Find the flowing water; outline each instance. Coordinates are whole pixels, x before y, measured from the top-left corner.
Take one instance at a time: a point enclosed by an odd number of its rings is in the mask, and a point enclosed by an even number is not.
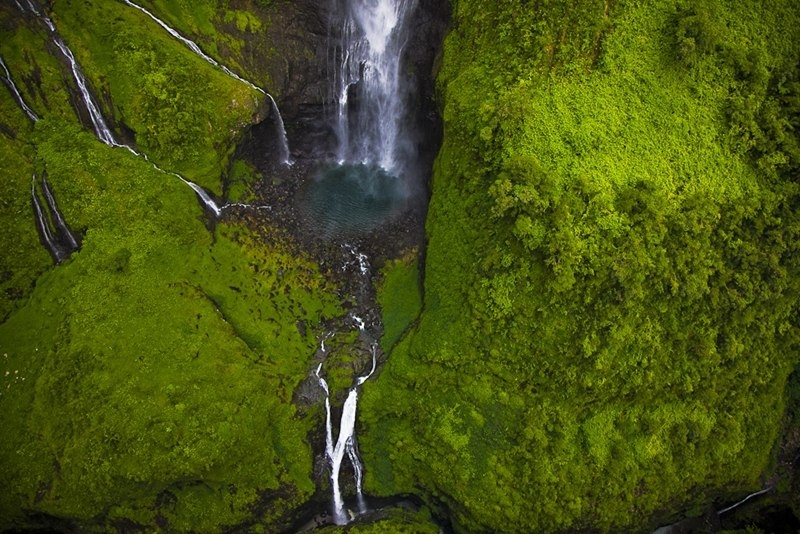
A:
[[[334,119],[338,142],[338,161],[376,165],[395,175],[401,171],[407,111],[401,76],[401,56],[408,37],[407,19],[417,3],[413,0],[333,0],[335,6],[331,23],[331,73],[336,111]]]
[[[342,409],[337,440],[334,447],[333,442],[333,427],[331,419],[330,394],[327,383],[320,375],[322,364],[317,367],[314,374],[325,393],[326,417],[326,456],[329,463],[332,495],[334,522],[338,525],[347,524],[349,517],[345,510],[344,503],[340,487],[340,470],[346,454],[353,469],[355,479],[357,508],[359,513],[366,513],[366,505],[362,491],[363,467],[358,453],[355,429],[359,388],[374,372],[376,368],[376,356],[377,346],[373,344],[372,353],[372,367],[366,374],[357,378],[354,384],[350,389]]]
[[[66,254],[61,248],[50,229],[48,220],[45,214],[40,200],[36,192],[35,183],[35,174],[31,184],[31,193],[32,205],[34,213],[36,227],[41,239],[42,243],[51,255],[56,263],[59,263],[66,258]]]
[[[46,201],[47,211],[43,205],[36,190],[37,177],[34,173],[31,184],[31,198],[35,224],[42,243],[51,255],[55,263],[59,264],[80,248],[77,238],[68,227],[61,212],[58,207],[53,193],[46,179],[46,175],[42,176],[41,189]]]
[[[88,84],[76,59],[71,50],[56,32],[55,26],[31,0],[16,0],[16,4],[21,11],[33,14],[43,22],[51,33],[52,40],[67,60],[98,139],[110,146],[125,148],[133,154],[149,161],[148,156],[128,145],[117,141],[107,124],[98,105],[89,89]],[[178,178],[192,189],[205,209],[218,218],[225,208],[234,206],[244,208],[269,209],[265,206],[255,206],[239,203],[221,206],[200,186],[176,173],[165,170],[151,162],[155,169]],[[231,72],[228,68],[205,55],[195,43],[183,37],[145,9],[129,1],[124,0],[126,4],[141,10],[156,21],[172,35],[184,42],[199,55],[228,74],[265,94],[263,90]],[[68,248],[77,248],[77,241],[69,229],[55,206],[55,201],[45,179],[42,186],[44,195],[50,207],[59,233],[67,242]],[[274,100],[268,93],[277,117],[278,130],[277,134],[282,141],[280,158],[282,162],[289,162],[289,150],[282,118]],[[48,237],[41,229],[43,211],[38,198],[34,194],[33,202],[36,221],[45,244],[58,263],[63,259],[64,254],[56,255],[52,246],[48,244]],[[14,85],[8,70],[0,57],[7,84],[14,94],[20,105],[35,122],[39,118],[25,103]]]
[[[267,96],[271,102],[272,109],[275,114],[276,136],[278,140],[278,145],[279,151],[278,158],[280,163],[287,166],[292,164],[291,160],[290,151],[288,140],[283,119],[278,108],[277,104],[271,95],[267,94]]]
[[[347,238],[371,231],[408,207],[411,176],[406,176],[406,170],[414,158],[413,144],[410,140],[408,104],[401,74],[403,51],[410,32],[408,20],[416,5],[416,0],[330,0],[332,4],[329,32],[328,70],[333,112],[330,117],[336,137],[336,165],[328,165],[317,173],[302,192],[301,205],[308,224],[324,238]]]
[[[9,89],[20,107],[25,113],[31,121],[35,122],[39,120],[39,118],[33,110],[27,105],[12,79],[11,74],[1,56],[0,58],[0,64],[4,72],[4,80]]]
[[[58,234],[61,240],[66,243],[70,251],[78,250],[79,246],[78,240],[66,223],[62,214],[58,207],[53,193],[48,183],[46,175],[42,176],[42,190]]]
[[[72,52],[66,45],[59,36],[53,35],[53,41],[68,61],[75,81],[79,89],[82,98],[90,117],[93,127],[98,138],[107,145],[114,146],[118,145],[111,131],[105,121],[96,102],[89,91],[86,80]]]

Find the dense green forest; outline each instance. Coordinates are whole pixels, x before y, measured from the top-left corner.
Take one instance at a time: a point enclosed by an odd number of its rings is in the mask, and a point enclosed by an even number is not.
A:
[[[450,0],[453,20],[436,68],[445,138],[433,171],[425,246],[383,264],[375,277],[387,362],[364,387],[358,433],[369,495],[415,494],[427,504],[421,511],[394,510],[381,522],[321,531],[438,532],[432,516],[462,532],[643,531],[735,501],[750,492],[774,485],[765,502],[786,507],[800,518],[800,479],[785,468],[800,449],[799,297],[800,293],[800,6],[791,0],[732,2],[721,0],[499,0]],[[31,122],[7,90],[0,90],[0,291],[0,530],[41,527],[95,531],[281,531],[301,504],[329,493],[313,457],[321,451],[324,406],[299,402],[295,394],[313,367],[323,324],[347,313],[338,279],[280,228],[251,214],[210,222],[190,188],[149,161],[233,200],[250,199],[262,174],[236,155],[247,130],[270,113],[265,96],[202,60],[142,13],[118,0],[53,0],[44,7],[74,53],[115,131],[151,159],[101,143],[74,110],[75,84],[41,23],[8,1],[0,5],[0,52],[24,99],[42,120]],[[141,2],[213,56],[278,97],[296,63],[309,62],[313,46],[276,41],[293,3],[281,0],[153,0]],[[67,221],[81,237],[81,250],[56,267],[38,240],[31,203],[32,176],[46,173]],[[328,376],[333,392],[349,388],[353,370],[342,335]]]
[[[429,216],[423,311],[416,328],[392,354],[375,387],[365,390],[362,443],[371,488],[388,494],[420,488],[465,531],[643,530],[760,488],[775,469],[776,441],[783,431],[787,378],[797,365],[798,231],[799,111],[800,10],[794,2],[535,2],[454,0],[452,29],[445,43],[439,81],[445,131],[444,144],[435,167]]]

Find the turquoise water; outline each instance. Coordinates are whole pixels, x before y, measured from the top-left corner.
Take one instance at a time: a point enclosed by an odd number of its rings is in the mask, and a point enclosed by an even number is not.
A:
[[[301,196],[301,208],[308,223],[319,236],[325,238],[340,238],[360,235],[375,229],[401,211],[406,204],[407,195],[401,180],[377,166],[357,164],[343,164],[322,169],[307,185]]]

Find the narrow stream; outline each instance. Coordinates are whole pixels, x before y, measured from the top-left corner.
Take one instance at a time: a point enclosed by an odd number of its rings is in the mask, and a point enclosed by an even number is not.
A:
[[[37,122],[39,119],[38,115],[27,105],[15,84],[11,75],[2,57],[0,57],[0,67],[1,65],[4,73],[4,81],[20,107],[32,122]]]

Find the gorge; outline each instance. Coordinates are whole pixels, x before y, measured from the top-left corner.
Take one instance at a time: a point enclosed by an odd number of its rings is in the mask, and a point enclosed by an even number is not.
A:
[[[715,0],[658,0],[650,3],[397,0],[136,0],[17,0],[0,5],[0,161],[3,234],[0,279],[0,423],[7,431],[0,444],[0,530],[77,532],[369,532],[779,531],[800,528],[800,373],[798,369],[800,103],[800,8],[786,0],[746,5]]]

